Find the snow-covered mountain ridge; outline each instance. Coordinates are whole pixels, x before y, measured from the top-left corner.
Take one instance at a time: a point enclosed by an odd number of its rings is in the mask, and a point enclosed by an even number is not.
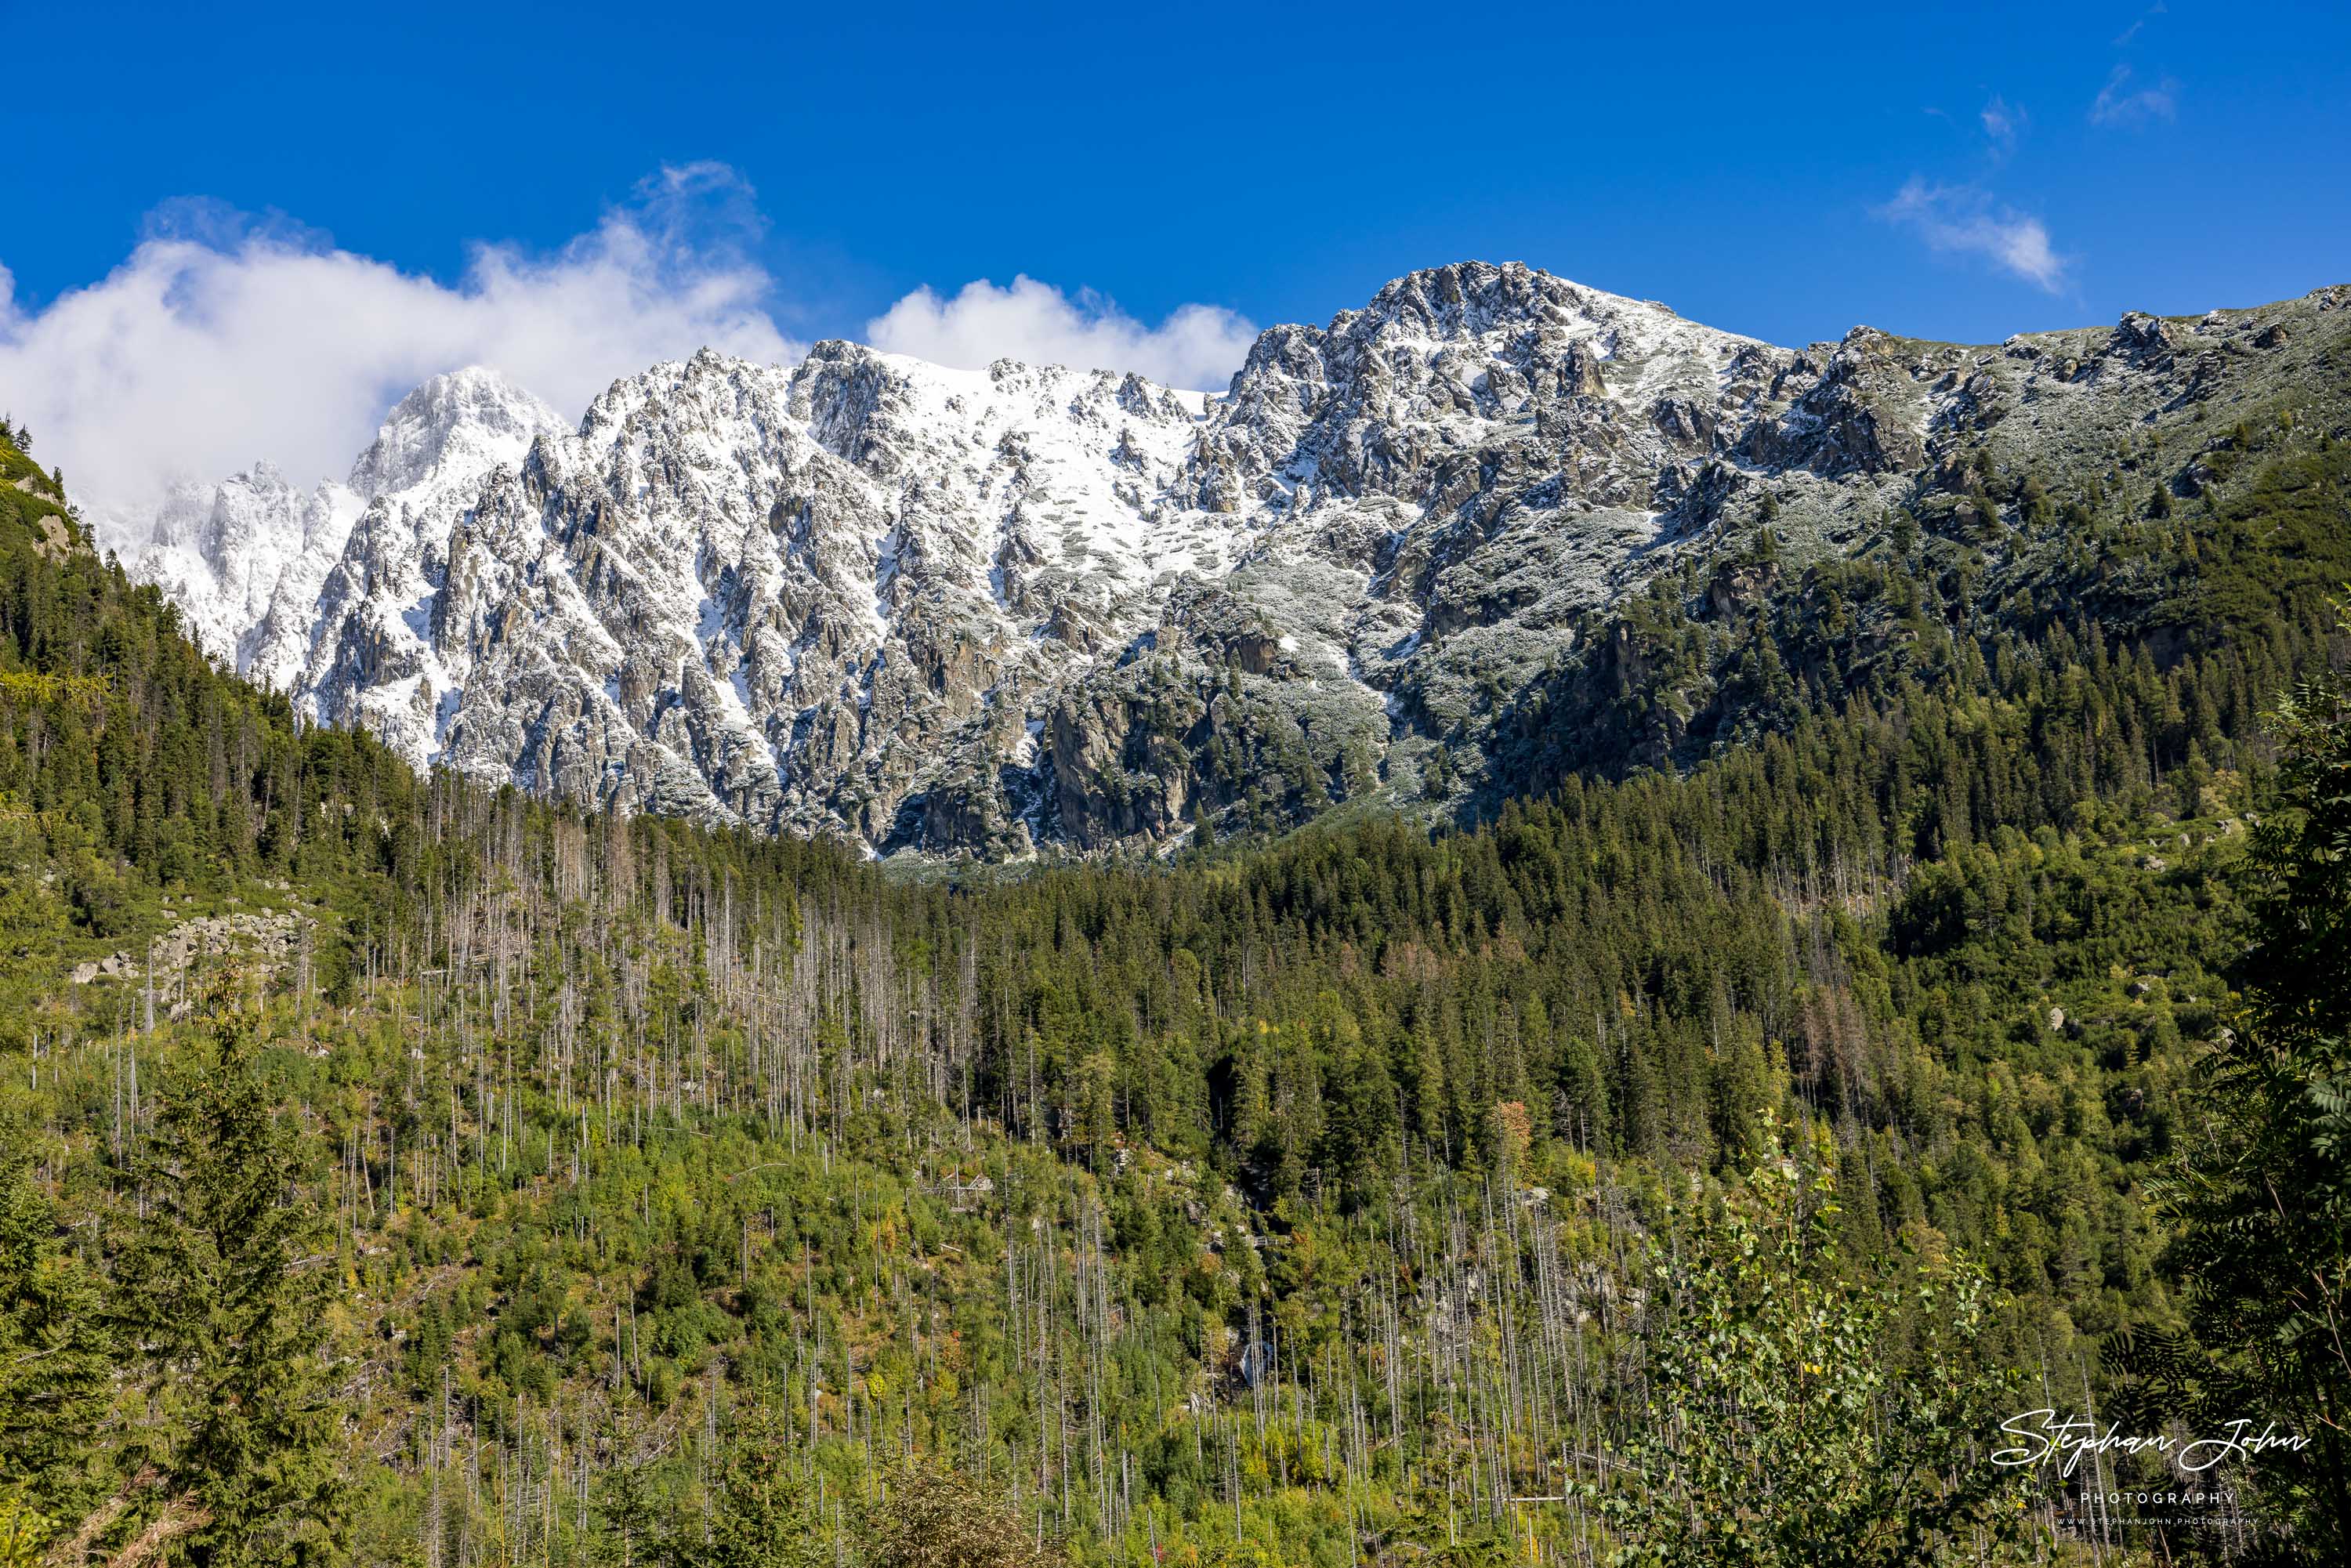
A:
[[[203,639],[321,722],[366,726],[414,759],[620,807],[850,837],[870,849],[1012,859],[1050,843],[1082,851],[1172,841],[1199,819],[1280,823],[1343,798],[1445,799],[1478,785],[1511,695],[1574,665],[1597,622],[1666,570],[1740,549],[1766,516],[1798,551],[1842,552],[1982,446],[2090,440],[2156,414],[2193,371],[2196,329],[2150,319],[1979,349],[1911,342],[1865,329],[1801,353],[1719,331],[1522,267],[1467,263],[1408,275],[1326,326],[1269,329],[1222,394],[1174,392],[1131,376],[1005,362],[965,372],[830,341],[789,369],[702,353],[614,382],[577,426],[479,369],[435,378],[402,401],[344,482],[301,492],[267,466],[172,500],[133,567],[181,602]],[[2252,340],[2267,319],[2248,311],[2214,329],[2214,343]],[[2320,295],[2269,312],[2326,308]]]

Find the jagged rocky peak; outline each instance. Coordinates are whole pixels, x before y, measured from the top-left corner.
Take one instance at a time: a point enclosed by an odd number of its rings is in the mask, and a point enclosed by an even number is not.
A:
[[[1364,309],[1340,312],[1328,326],[1272,328],[1255,342],[1207,442],[1205,505],[1221,511],[1301,486],[1312,496],[1354,497],[1393,490],[1421,499],[1415,477],[1435,478],[1444,453],[1485,448],[1571,448],[1562,480],[1600,503],[1639,502],[1655,489],[1663,462],[1711,450],[1716,429],[1744,413],[1792,357],[1764,344],[1686,321],[1664,306],[1593,290],[1520,264],[1468,263],[1415,272],[1387,284]]]
[[[1611,617],[1664,574],[1739,559],[1769,518],[1782,561],[1857,549],[1894,507],[1920,507],[1990,462],[2004,473],[2095,449],[2275,366],[2317,361],[2346,330],[2334,294],[2196,321],[2141,319],[1975,349],[1861,329],[1802,350],[1771,346],[1521,266],[1465,263],[1405,275],[1325,324],[1270,328],[1221,394],[1173,391],[1131,374],[1006,361],[960,371],[831,340],[787,367],[704,351],[614,381],[572,428],[538,400],[479,369],[436,377],[400,402],[345,486],[303,493],[265,469],[173,501],[144,567],[249,669],[323,721],[367,727],[414,759],[611,805],[847,838],[869,851],[1002,858],[1167,845],[1197,821],[1284,823],[1350,798],[1438,804],[1496,787],[1582,680],[1634,681],[1638,655]],[[1689,720],[1661,716],[1643,758],[1672,761]]]
[[[488,370],[474,367],[435,376],[409,392],[394,408],[343,482],[321,479],[305,491],[266,460],[217,483],[176,486],[150,522],[144,538],[126,542],[133,571],[163,588],[184,610],[201,644],[257,678],[282,686],[293,680],[307,651],[318,598],[330,571],[344,558],[355,528],[365,529],[361,553],[381,559],[437,548],[450,519],[410,514],[470,493],[491,468],[517,461],[538,435],[568,428],[552,410]],[[398,523],[410,538],[397,549],[382,537],[387,521]]]
[[[493,467],[516,461],[542,434],[569,430],[569,422],[546,404],[489,369],[475,366],[434,376],[408,393],[388,414],[374,441],[354,464],[349,487],[370,499],[436,480],[457,481],[478,477]]]
[[[428,648],[434,599],[445,577],[448,543],[489,474],[515,466],[539,439],[568,434],[568,423],[551,408],[489,369],[470,367],[431,378],[400,400],[353,465],[336,528],[322,532],[277,569],[265,612],[237,637],[237,665],[251,677],[292,694],[299,707],[320,721],[365,724],[421,763],[434,755],[434,737],[454,683]]]
[[[592,446],[608,446],[632,429],[654,425],[716,427],[743,418],[756,419],[779,407],[791,379],[789,369],[758,364],[705,348],[684,360],[659,363],[640,373],[619,378],[592,401],[579,428],[580,438]]]

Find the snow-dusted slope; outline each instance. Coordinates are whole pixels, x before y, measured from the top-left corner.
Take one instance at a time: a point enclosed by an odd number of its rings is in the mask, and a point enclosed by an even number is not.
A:
[[[364,501],[345,486],[323,481],[308,493],[298,491],[275,466],[263,462],[213,486],[184,486],[175,488],[152,522],[150,543],[130,561],[133,573],[160,585],[183,610],[196,641],[211,653],[244,665],[239,641],[269,612],[282,583],[298,598],[304,580],[313,599],[326,565],[338,558]]]
[[[1246,530],[1228,518],[1200,523],[1155,505],[1182,470],[1205,400],[1113,375],[1003,363],[965,373],[830,342],[790,373],[705,354],[618,383],[592,405],[577,437],[542,443],[517,471],[493,479],[451,544],[449,584],[436,604],[437,644],[468,676],[445,745],[456,766],[629,805],[725,816],[810,831],[845,826],[870,843],[887,842],[908,788],[974,746],[1011,757],[1027,747],[1028,695],[1114,648],[1148,623],[1178,575],[1228,567]]]
[[[1281,822],[1349,795],[1436,800],[1475,784],[1520,692],[1573,668],[1599,618],[1677,562],[1740,544],[1764,515],[1817,551],[1840,549],[1911,488],[1941,481],[2013,406],[2032,428],[2105,429],[2178,392],[2129,323],[2051,368],[2060,334],[1984,350],[1907,342],[1865,329],[1800,353],[1721,332],[1524,267],[1468,263],[1409,275],[1326,326],[1270,329],[1221,395],[1171,392],[1134,377],[1011,363],[960,372],[833,341],[789,370],[703,354],[614,382],[571,431],[539,403],[477,370],[435,379],[401,403],[344,486],[300,494],[266,467],[171,504],[140,567],[183,602],[205,636],[322,720],[371,727],[413,758],[622,806],[850,837],[870,848],[1015,857],[1045,841],[1081,849],[1167,841],[1200,816]]]

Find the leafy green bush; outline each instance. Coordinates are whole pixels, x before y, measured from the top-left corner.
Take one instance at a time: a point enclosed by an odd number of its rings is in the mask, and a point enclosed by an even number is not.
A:
[[[1738,1564],[1760,1568],[1927,1563],[1954,1551],[1976,1563],[1995,1550],[2024,1562],[2025,1478],[1990,1464],[1981,1441],[2013,1407],[2017,1375],[1997,1364],[1988,1337],[1992,1302],[1985,1277],[1963,1258],[1930,1252],[1885,1263],[1850,1261],[1839,1241],[1834,1172],[1823,1144],[1787,1159],[1767,1118],[1762,1158],[1719,1201],[1698,1197],[1651,1242],[1646,1408],[1623,1454],[1633,1471],[1604,1501],[1625,1540],[1625,1561],[1683,1568]]]

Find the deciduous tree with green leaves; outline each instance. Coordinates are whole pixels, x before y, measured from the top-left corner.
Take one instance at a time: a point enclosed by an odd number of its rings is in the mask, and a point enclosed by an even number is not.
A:
[[[1823,1145],[1786,1158],[1777,1126],[1765,1121],[1760,1159],[1739,1187],[1682,1207],[1652,1239],[1646,1409],[1627,1448],[1628,1473],[1603,1502],[1626,1563],[1717,1568],[1927,1563],[1961,1547],[1969,1561],[1993,1561],[2019,1542],[2026,1507],[2022,1477],[1990,1464],[1985,1441],[2012,1406],[2013,1375],[1991,1366],[1980,1349],[1991,1310],[1987,1282],[1970,1263],[1930,1249],[1856,1278],[1838,1252],[1834,1166]]]
[[[0,1568],[37,1568],[45,1555],[44,1544],[54,1529],[54,1521],[40,1512],[21,1492],[0,1492]]]
[[[1041,1545],[999,1492],[989,1490],[976,1477],[964,1473],[908,1471],[893,1479],[887,1499],[868,1516],[868,1562],[872,1568],[1052,1568],[1062,1560],[1049,1542]]]

